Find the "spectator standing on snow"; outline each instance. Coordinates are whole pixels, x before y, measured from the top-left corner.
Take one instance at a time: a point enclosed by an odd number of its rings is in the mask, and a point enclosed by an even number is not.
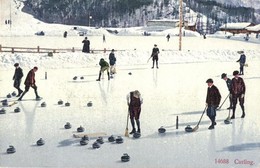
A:
[[[40,100],[41,98],[38,94],[37,89],[35,78],[35,73],[38,69],[38,67],[35,67],[29,71],[26,78],[24,83],[25,85],[25,90],[18,100],[19,101],[21,101],[24,95],[28,92],[30,87],[32,87],[34,90],[36,96],[36,100]]]
[[[154,65],[156,61],[156,67],[159,68],[158,65],[158,59],[159,49],[156,44],[154,44],[154,48],[153,48],[151,56],[153,61],[153,65],[152,68],[154,68]]]
[[[245,57],[244,51],[239,51],[237,52],[241,55],[240,56],[239,60],[236,61],[239,62],[240,66],[240,75],[244,75],[244,68],[246,60],[246,55]]]
[[[67,36],[67,31],[65,31],[63,35],[64,38],[68,37]]]
[[[107,71],[108,79],[109,80],[110,80],[109,67],[108,61],[107,63],[102,57],[99,62],[100,67],[99,76],[97,80],[98,81],[100,81],[101,75],[101,73],[105,73],[103,72]]]
[[[15,69],[15,72],[13,78],[14,82],[13,86],[18,90],[18,94],[17,97],[20,97],[21,93],[22,95],[23,90],[20,89],[21,80],[23,76],[23,71],[21,67],[20,68],[19,63],[15,63],[14,65]]]
[[[228,109],[232,109],[232,96],[231,91],[232,83],[231,79],[228,78],[226,73],[222,73],[221,78],[226,82],[229,93],[229,97],[230,105],[228,108]]]
[[[106,38],[104,34],[103,35],[103,43],[107,42],[106,41]]]
[[[170,34],[169,34],[165,37],[167,38],[167,42],[169,42],[170,36]]]
[[[130,119],[132,127],[132,132],[131,130],[130,134],[134,134],[136,131],[135,124],[136,122],[137,128],[137,132],[141,133],[140,124],[140,120],[141,106],[143,102],[143,100],[139,91],[137,90],[133,91],[131,91],[127,96],[127,103],[129,108],[128,108],[130,115]]]
[[[84,44],[83,47],[82,52],[86,53],[90,53],[90,42],[86,36],[85,39],[81,42]]]
[[[214,129],[214,127],[216,124],[215,117],[216,119],[216,108],[218,107],[221,100],[221,95],[217,87],[213,84],[213,80],[211,78],[206,81],[206,82],[208,85],[207,95],[206,97],[207,111],[207,115],[211,121],[211,124],[208,129]]]
[[[110,54],[109,55],[109,59],[110,69],[110,73],[111,75],[116,73],[115,65],[116,63],[116,59],[114,51],[114,49],[112,49]]]
[[[239,73],[238,71],[234,71],[233,74],[234,78],[232,80],[231,92],[232,96],[233,111],[233,115],[232,115],[231,119],[234,119],[235,117],[235,113],[237,101],[237,99],[239,100],[239,104],[240,104],[242,110],[242,114],[241,118],[243,118],[245,117],[244,100],[244,99],[246,88],[244,81],[240,76],[239,78]]]

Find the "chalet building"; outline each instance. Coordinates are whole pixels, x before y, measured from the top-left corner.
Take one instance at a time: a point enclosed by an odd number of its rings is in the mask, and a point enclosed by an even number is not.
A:
[[[147,21],[146,25],[148,26],[146,27],[159,27],[157,28],[161,27],[162,29],[166,29],[179,27],[179,20],[177,19],[164,19],[160,20],[151,20]],[[185,22],[185,26],[187,24],[186,20]]]
[[[257,25],[253,26],[251,26],[246,28],[249,34],[250,33],[254,33],[259,34],[260,32],[260,24]]]
[[[239,23],[229,23],[225,24],[220,27],[220,30],[223,31],[229,32],[233,34],[246,33],[244,34],[248,33],[247,27],[248,28],[252,26],[255,26],[255,24],[247,22],[241,22]]]

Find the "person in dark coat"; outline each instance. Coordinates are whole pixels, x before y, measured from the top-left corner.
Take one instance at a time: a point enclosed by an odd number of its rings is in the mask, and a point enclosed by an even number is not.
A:
[[[215,117],[216,119],[216,109],[219,105],[221,100],[221,95],[217,87],[213,84],[213,80],[211,78],[206,81],[206,82],[208,85],[207,95],[206,97],[207,111],[207,115],[211,121],[211,124],[208,129],[214,129],[214,127],[216,124]]]
[[[24,83],[25,85],[25,90],[18,100],[19,101],[21,101],[24,95],[28,92],[30,87],[32,87],[34,90],[36,96],[36,100],[42,99],[41,98],[38,94],[37,89],[35,78],[35,73],[38,69],[38,67],[35,67],[29,71],[26,78]]]
[[[170,34],[169,34],[165,37],[167,38],[167,42],[169,42],[170,36]]]
[[[134,134],[136,131],[135,124],[136,122],[137,128],[137,132],[141,133],[140,124],[140,120],[141,106],[143,102],[143,100],[139,91],[137,90],[133,91],[131,91],[127,96],[127,103],[129,108],[128,108],[130,116],[130,119],[132,127],[132,132],[131,130],[130,134]]]
[[[156,61],[156,67],[159,68],[158,65],[158,59],[159,49],[156,44],[154,44],[154,48],[153,48],[151,56],[153,61],[153,65],[152,68],[154,68],[154,64]]]
[[[108,61],[107,63],[102,57],[99,62],[100,67],[99,76],[97,80],[98,81],[100,81],[101,75],[103,73],[106,71],[107,71],[108,79],[109,80],[110,80],[109,67]]]
[[[19,63],[15,63],[14,65],[15,69],[15,72],[13,78],[14,82],[13,86],[18,90],[18,94],[17,97],[18,97],[22,94],[23,90],[20,89],[21,80],[23,76],[23,71],[21,67],[20,68]]]
[[[110,69],[110,73],[111,75],[116,73],[115,65],[116,63],[116,59],[114,51],[114,49],[112,49],[110,54],[109,55],[109,59]]]
[[[236,61],[239,62],[240,66],[240,75],[244,75],[244,68],[246,60],[246,55],[245,57],[244,51],[238,51],[239,54],[241,54],[239,60]]]
[[[84,43],[83,47],[82,52],[86,53],[90,53],[90,42],[86,36],[85,39],[81,42]]]
[[[245,117],[244,100],[246,88],[244,81],[240,76],[239,78],[239,73],[238,71],[234,71],[233,73],[234,77],[232,80],[231,92],[232,96],[233,112],[231,119],[234,119],[235,117],[235,113],[237,101],[238,98],[242,111],[242,115],[241,118],[243,118]]]
[[[228,78],[226,73],[222,73],[221,77],[225,82],[226,80],[227,87],[229,92],[229,96],[230,106],[229,105],[228,109],[232,109],[232,96],[231,91],[232,83],[231,79]]]

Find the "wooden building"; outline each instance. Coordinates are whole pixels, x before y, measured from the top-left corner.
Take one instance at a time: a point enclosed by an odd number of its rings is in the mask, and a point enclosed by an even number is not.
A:
[[[247,28],[255,25],[255,24],[247,22],[241,22],[237,23],[229,23],[225,24],[220,27],[220,30],[223,31],[229,32],[233,34],[246,33],[244,34],[248,33],[248,32]]]

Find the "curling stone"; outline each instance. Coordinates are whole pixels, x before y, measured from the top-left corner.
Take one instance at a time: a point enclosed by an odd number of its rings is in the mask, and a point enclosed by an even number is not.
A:
[[[193,129],[192,129],[190,125],[189,125],[185,127],[185,131],[188,132],[192,132]]]
[[[46,103],[44,101],[42,104],[41,102],[41,107],[46,107]]]
[[[88,144],[88,140],[85,140],[81,139],[80,144],[80,145],[84,145],[83,146]]]
[[[2,100],[2,106],[8,106],[8,102],[6,98],[5,100]]]
[[[161,126],[158,130],[159,133],[165,133],[166,131],[166,129],[162,127]]]
[[[40,146],[44,145],[45,143],[45,141],[41,138],[37,141],[37,145]]]
[[[96,140],[99,144],[103,144],[104,142],[103,138],[102,137],[98,137],[98,139]]]
[[[16,152],[16,148],[15,150],[14,146],[10,145],[8,149],[7,148],[7,153],[10,154],[15,153]]]
[[[92,145],[93,148],[96,149],[100,148],[100,144],[98,142],[94,142]]]
[[[10,98],[12,97],[10,93],[5,97]]]
[[[14,112],[16,112],[17,113],[21,111],[22,110],[18,107],[17,106],[14,110]]]
[[[11,95],[14,96],[16,96],[17,95],[15,91],[13,91]]]
[[[108,141],[110,142],[114,142],[115,140],[115,138],[112,134],[109,138],[108,136]]]
[[[85,140],[89,141],[89,137],[85,135],[80,139],[82,140],[84,140],[87,141]]]
[[[123,139],[121,136],[118,136],[116,139],[116,143],[120,144],[123,143],[124,140]]]
[[[224,123],[227,124],[231,124],[231,121],[226,119],[225,121],[224,119]]]
[[[0,111],[0,114],[5,114],[6,112],[6,111],[3,107]]]
[[[65,129],[70,129],[71,127],[71,125],[68,121],[64,126]]]
[[[130,73],[129,71],[128,75],[132,75],[131,71]]]
[[[58,105],[62,105],[63,103],[62,99],[61,101],[60,99],[58,102]]]
[[[85,78],[82,76],[79,78],[82,80]]]
[[[73,80],[77,80],[77,76],[75,76],[74,75]]]
[[[124,162],[128,162],[130,160],[130,156],[126,153],[124,153],[122,157],[121,155],[121,161]]]
[[[84,127],[81,126],[77,128],[77,132],[84,132],[85,128],[84,130]]]
[[[87,104],[88,107],[92,107],[93,104],[92,101],[89,101]]]
[[[133,135],[134,138],[140,138],[141,136],[142,135],[138,132],[135,132]]]
[[[67,102],[66,101],[65,106],[70,106],[70,104],[71,103]]]

